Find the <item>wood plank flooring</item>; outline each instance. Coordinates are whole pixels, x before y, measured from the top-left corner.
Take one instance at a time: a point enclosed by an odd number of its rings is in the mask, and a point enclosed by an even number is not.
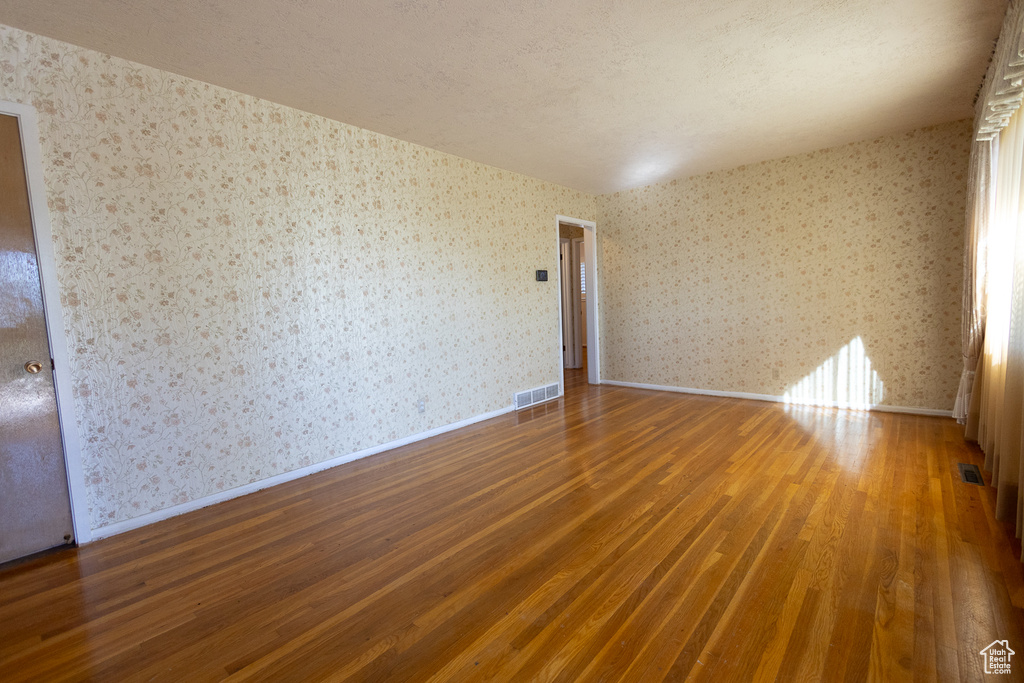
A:
[[[813,408],[586,385],[579,372],[571,373],[566,399],[513,414],[76,549],[68,549],[0,570],[0,676],[3,680],[196,681],[234,680],[475,681],[983,680],[982,647],[1004,637],[1018,653],[1013,674],[1024,675],[1024,571],[1012,530],[992,518],[993,490],[960,483],[955,463],[983,461],[951,419]]]

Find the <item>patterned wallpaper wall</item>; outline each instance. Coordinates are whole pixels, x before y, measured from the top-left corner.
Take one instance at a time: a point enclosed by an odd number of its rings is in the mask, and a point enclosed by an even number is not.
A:
[[[567,239],[580,238],[581,240],[584,236],[584,227],[560,223],[559,226],[559,237]]]
[[[965,195],[971,126],[965,121],[598,197],[597,222],[602,249],[602,374],[605,379],[690,388],[805,398],[813,402],[831,401],[951,410],[960,372],[960,303]]]
[[[558,300],[555,284],[534,282],[534,269],[556,269],[555,214],[594,219],[594,197],[482,165],[257,99],[10,28],[0,27],[0,99],[33,105],[39,112],[45,181],[53,229],[93,528],[103,526],[510,405],[513,391],[557,381]],[[419,398],[425,398],[427,411],[416,412]]]

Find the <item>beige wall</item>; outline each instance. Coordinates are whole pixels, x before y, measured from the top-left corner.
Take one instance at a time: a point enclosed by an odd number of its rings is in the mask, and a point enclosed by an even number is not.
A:
[[[559,234],[560,238],[571,239],[577,238],[582,239],[584,236],[584,228],[579,226],[571,225],[563,223],[559,223]]]
[[[39,111],[44,167],[93,525],[97,528],[507,406],[513,391],[557,381],[558,299],[555,282],[535,283],[533,270],[558,267],[550,225],[555,214],[598,220],[604,376],[609,379],[685,387],[781,395],[860,337],[889,405],[949,409],[959,370],[959,281],[969,124],[959,123],[596,198],[191,80],[0,26],[0,99],[31,104]],[[426,414],[415,411],[418,398],[427,398]]]
[[[533,271],[558,267],[552,224],[557,213],[592,220],[596,205],[593,196],[468,161],[206,84],[0,26],[0,99],[34,105],[39,112],[46,191],[52,222],[92,522],[97,528],[511,405],[512,392],[559,380],[557,282],[537,283]],[[426,398],[426,413],[416,412],[419,398]]]
[[[959,329],[963,231],[970,124],[964,121],[599,197],[597,222],[601,241],[602,373],[605,379],[697,389],[844,400],[839,386],[876,404],[951,410],[960,371]]]

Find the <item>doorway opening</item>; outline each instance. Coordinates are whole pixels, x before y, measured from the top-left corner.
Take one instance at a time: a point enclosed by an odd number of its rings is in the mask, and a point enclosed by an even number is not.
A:
[[[559,293],[559,332],[558,361],[562,376],[562,393],[564,394],[566,382],[566,373],[571,372],[580,376],[582,383],[600,384],[597,286],[596,225],[592,222],[558,215],[556,219],[556,230],[559,259],[558,277]]]

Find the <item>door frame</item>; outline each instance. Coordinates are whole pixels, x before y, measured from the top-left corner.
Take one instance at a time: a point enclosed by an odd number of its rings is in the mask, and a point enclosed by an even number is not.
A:
[[[0,113],[18,118],[29,197],[29,201],[50,354],[54,364],[53,377],[71,507],[71,514],[75,540],[79,544],[88,543],[92,538],[82,457],[73,398],[71,369],[62,311],[50,220],[47,205],[42,163],[42,152],[36,110],[32,106],[0,100]]]
[[[601,384],[600,363],[600,337],[598,327],[598,284],[596,222],[559,215],[555,219],[555,255],[560,254],[560,223],[584,228],[584,240],[587,292],[587,300],[585,313],[587,322],[587,344],[588,384]],[[561,267],[555,269],[558,274],[558,343],[556,348],[560,395],[564,395],[564,374],[562,350],[563,343],[562,324],[561,279]]]

